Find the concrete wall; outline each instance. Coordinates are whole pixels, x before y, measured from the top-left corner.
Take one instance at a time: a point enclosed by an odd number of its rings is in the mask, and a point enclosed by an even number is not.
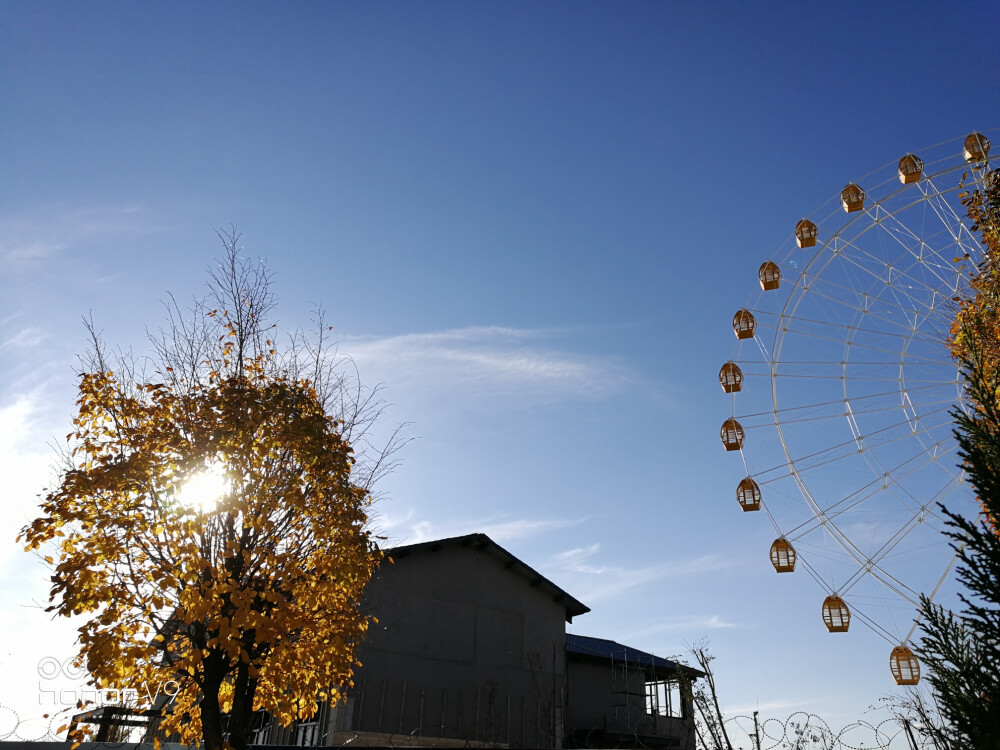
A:
[[[485,549],[451,544],[434,551],[422,550],[383,564],[366,591],[365,606],[377,619],[359,653],[363,666],[356,671],[351,724],[347,729],[498,742],[514,746],[560,747],[563,734],[562,711],[565,681],[565,606]]]
[[[612,682],[608,663],[594,660],[581,660],[570,656],[568,662],[568,702],[566,720],[566,728],[568,732],[587,732],[597,729],[605,731],[613,725],[612,698],[611,690]]]

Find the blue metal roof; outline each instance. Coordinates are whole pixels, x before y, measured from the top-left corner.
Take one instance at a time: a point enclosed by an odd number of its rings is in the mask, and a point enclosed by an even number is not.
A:
[[[593,657],[603,659],[625,662],[631,665],[651,667],[656,670],[673,671],[680,669],[694,676],[705,676],[702,672],[682,664],[625,645],[612,640],[566,633],[566,647],[567,653]]]

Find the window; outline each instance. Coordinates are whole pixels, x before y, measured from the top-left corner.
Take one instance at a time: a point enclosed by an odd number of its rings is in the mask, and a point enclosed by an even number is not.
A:
[[[655,680],[645,682],[645,692],[646,714],[678,718],[683,718],[683,706],[679,682],[670,680]]]

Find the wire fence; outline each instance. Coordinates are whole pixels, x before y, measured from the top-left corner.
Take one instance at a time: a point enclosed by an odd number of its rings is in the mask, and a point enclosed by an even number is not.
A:
[[[739,750],[907,750],[933,748],[933,741],[921,737],[920,733],[898,716],[889,717],[877,722],[858,720],[834,731],[822,717],[815,714],[799,711],[783,719],[770,718],[764,719],[741,715],[728,718],[725,723],[733,747]]]

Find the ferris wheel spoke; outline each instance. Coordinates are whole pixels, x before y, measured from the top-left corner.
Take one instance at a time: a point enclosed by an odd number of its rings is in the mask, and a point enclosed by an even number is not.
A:
[[[920,596],[896,578],[883,570],[877,565],[870,562],[865,564],[863,555],[858,551],[854,549],[855,562],[861,565],[865,573],[886,588],[892,591],[894,595],[914,606],[917,602]],[[814,579],[818,581],[824,589],[831,593],[846,594],[847,590],[841,587],[835,586],[817,571],[804,557],[803,564]],[[880,632],[887,634],[891,637],[890,632],[877,625]],[[855,608],[854,613],[860,615],[862,614],[859,608]]]
[[[928,600],[933,602],[950,573],[965,547],[964,541],[958,546],[945,569],[941,577],[930,594],[926,595]],[[920,620],[920,613],[918,609],[918,615],[906,637],[905,641],[909,641],[919,624]]]
[[[887,214],[884,220],[879,220],[880,227],[884,230],[883,235],[895,240],[901,248],[915,259],[920,266],[924,268],[936,278],[939,284],[929,287],[930,291],[935,291],[943,286],[947,288],[957,288],[957,283],[953,283],[952,279],[956,276],[954,262],[948,263],[940,253],[929,248],[931,247],[911,229],[899,221],[895,215]],[[936,262],[931,263],[924,259],[924,249]],[[912,243],[916,243],[917,249],[915,250]]]
[[[836,503],[831,507],[841,513],[846,513],[867,500],[881,492],[883,488],[881,478],[876,478],[847,497]],[[821,508],[821,512],[795,527],[787,530],[782,534],[792,541],[804,538],[823,527],[827,518],[834,518],[837,514]],[[851,503],[845,505],[850,499]]]
[[[876,634],[884,639],[891,645],[898,645],[899,639],[892,633],[868,616],[861,609],[855,609],[854,613],[860,621]]]
[[[819,574],[806,558],[799,556],[799,562],[807,572],[816,582],[820,587],[830,591],[829,587],[825,580]]]
[[[856,457],[856,452],[852,452],[835,456],[824,461],[814,463],[807,469],[790,469],[788,463],[783,463],[764,469],[751,469],[748,463],[743,462],[748,476],[752,478],[760,487],[771,485],[790,478],[795,479],[797,474],[801,476],[843,460]],[[870,484],[879,484],[883,483],[883,478],[879,476],[858,490],[860,492],[868,488]],[[943,456],[928,459],[928,462],[939,462]],[[770,507],[767,502],[762,502],[762,508]],[[815,524],[806,530],[813,530],[819,526]],[[850,499],[850,494],[845,500]],[[815,521],[815,517],[809,521]]]
[[[875,453],[875,448],[883,449],[884,442],[870,442],[858,424],[857,418],[847,405],[849,415],[848,422],[851,426],[851,430],[858,445],[858,449],[868,464],[876,474],[885,474],[885,468],[879,458]],[[905,409],[901,409],[910,433],[916,433],[916,427],[914,423],[922,424],[915,415],[911,417]],[[945,404],[949,409],[952,404],[950,399]],[[899,439],[904,439],[908,436],[905,431]],[[924,416],[935,413],[931,412],[924,412]],[[944,409],[938,409],[939,413]]]
[[[848,252],[853,249],[849,241],[841,240],[842,246],[836,258],[842,264],[844,273],[853,283],[849,286],[818,273],[809,281],[813,284],[819,283],[825,286],[842,287],[851,295],[874,300],[885,306],[894,307],[909,313],[919,313],[928,308],[927,294],[917,296],[914,292],[906,295],[912,303],[908,305],[892,301],[884,296],[875,297],[869,289],[876,289],[884,293],[907,288],[900,285],[900,280],[914,283],[913,292],[918,288],[929,294],[932,302],[936,296],[941,296],[941,283],[951,291],[962,274],[955,269],[950,269],[946,276],[955,277],[946,281],[939,278],[939,284],[928,286],[926,279],[914,272],[924,270],[937,276],[941,275],[941,269],[919,261],[903,266],[898,262],[890,263],[865,251]],[[861,287],[860,282],[855,276],[860,273],[864,275],[870,283]],[[865,309],[872,308],[870,303]]]
[[[857,457],[858,451],[858,438],[852,438],[812,453],[795,458],[789,457],[786,462],[764,469],[752,471],[744,455],[744,465],[747,470],[747,475],[752,477],[760,484],[768,484],[824,467],[841,460]],[[909,436],[904,434],[878,444],[878,447],[884,447],[895,441],[902,440]],[[940,461],[944,455],[958,460],[949,450],[943,450],[931,460]],[[900,422],[880,429],[877,433],[885,432],[899,428],[908,422]],[[950,424],[950,420],[934,425],[938,427]],[[939,444],[942,449],[945,445]],[[839,451],[830,456],[835,451]]]
[[[756,363],[738,362],[744,375],[754,378],[771,377],[778,382],[804,380],[835,381],[839,383],[846,381],[876,384],[893,383],[898,384],[905,381],[898,375],[884,375],[886,367],[900,367],[900,361],[848,360],[808,363],[811,367],[805,367],[800,371],[791,369],[804,363],[782,361],[773,367],[765,363],[755,368]],[[944,368],[938,363],[911,363],[906,364],[910,368],[921,367],[933,368],[928,374],[941,370],[942,374],[935,377],[906,376],[905,383],[932,385],[957,390],[962,386],[957,368]],[[852,366],[856,370],[846,377],[844,371],[845,366]],[[870,374],[879,371],[871,368],[881,368],[882,375]],[[776,369],[779,364],[786,369]]]
[[[943,188],[938,188],[941,178],[949,175],[953,177],[957,173],[966,169],[965,164],[957,167],[939,171],[933,174],[925,174],[924,178],[916,184],[917,192],[920,197],[897,206],[891,211],[884,207],[907,192],[906,186],[897,189],[881,201],[874,204],[873,208],[900,224],[898,216],[919,205],[930,205],[937,215],[943,227],[947,230],[956,229],[950,233],[954,241],[960,241],[963,237],[975,242],[974,236],[965,228],[963,220],[948,201],[947,196],[958,193],[960,189],[957,184],[951,184]],[[982,184],[982,178],[973,176],[973,183]],[[872,218],[877,221],[883,220],[877,212]]]
[[[820,513],[795,527],[783,530],[786,537],[793,540],[801,538],[821,527],[827,519],[834,521],[839,517],[845,515],[881,492],[890,490],[890,481],[897,483],[939,460],[928,456],[921,452],[890,468],[861,487],[842,498],[820,508]],[[921,504],[913,498],[915,504],[908,503],[897,497],[902,506],[913,516],[930,516],[940,521],[941,519],[930,509],[952,485],[961,481],[959,477],[952,477],[938,492],[925,503]],[[767,505],[766,501],[761,504]]]
[[[839,368],[852,363],[850,360],[838,359],[795,360],[783,359],[774,364],[804,366],[834,366]],[[769,375],[771,363],[736,358],[732,360],[746,369],[757,365],[762,368],[760,375]],[[901,363],[898,358],[893,360],[874,360],[866,361],[859,363],[869,366],[897,366]],[[927,361],[926,365],[950,370],[957,369],[937,361]],[[893,377],[889,380],[897,381],[899,377]],[[843,378],[838,375],[838,380]]]
[[[911,518],[889,538],[883,546],[873,554],[865,559],[864,563],[838,590],[843,593],[847,593],[856,584],[861,580],[864,574],[869,573],[876,569],[882,574],[890,578],[880,564],[883,559],[921,522],[919,516],[915,515]],[[918,599],[920,594],[893,578],[896,584],[910,593]]]
[[[817,289],[815,283],[809,287],[814,298],[842,308],[857,316],[862,316],[875,323],[884,323],[912,335],[914,324],[908,321],[904,323],[879,313],[880,308],[890,308],[886,312],[897,310],[907,316],[911,316],[918,322],[927,316],[928,312],[938,313],[938,309],[932,309],[928,307],[918,308],[901,304],[895,300],[874,297],[867,293],[861,293],[857,302],[836,297],[838,293],[843,294],[850,288],[845,285],[833,282],[824,281],[821,288]],[[754,310],[754,314],[763,321],[773,316],[779,318],[775,324],[762,323],[766,328],[784,329],[783,322],[799,320],[837,328],[856,328],[857,326],[842,320],[819,320],[786,313],[781,315],[765,310]],[[864,328],[862,330],[884,336],[887,332],[881,329]],[[945,320],[942,314],[941,321]]]
[[[841,374],[821,375],[817,374],[777,373],[774,378],[781,380],[825,380],[843,382],[846,378]],[[926,384],[917,387],[921,389],[926,388],[954,388],[957,382],[950,380],[915,378],[908,378],[905,383]],[[899,377],[888,377],[878,378],[865,375],[862,380],[869,383],[902,383]],[[899,389],[892,392],[899,395]],[[890,364],[898,366],[898,361]],[[865,362],[866,367],[873,363]],[[743,373],[747,373],[746,368]]]
[[[798,472],[812,470],[849,456],[854,456],[859,450],[859,442],[861,451],[865,447],[873,447],[884,448],[890,444],[909,438],[909,433],[897,434],[893,437],[874,443],[870,439],[876,436],[885,437],[886,433],[898,430],[909,423],[905,420],[869,432],[857,438],[852,438],[834,445],[797,458],[790,458],[789,463],[795,466]],[[820,461],[811,464],[806,462],[821,457],[827,457]],[[938,427],[950,424],[950,420],[934,425]],[[843,449],[848,449],[848,453],[842,453]],[[842,451],[831,456],[834,451]]]
[[[926,336],[918,336],[914,334],[914,327],[899,325],[903,332],[895,333],[830,321],[801,317],[783,319],[781,323],[786,324],[790,322],[805,323],[816,326],[845,330],[852,334],[872,334],[882,337],[896,337],[911,340],[915,340],[930,344],[944,346],[944,342],[934,337]],[[775,326],[787,334],[786,326]]]
[[[787,425],[834,419],[846,419],[852,426],[857,417],[902,410],[908,422],[917,420],[928,413],[937,413],[946,408],[951,409],[955,406],[954,398],[920,402],[921,414],[907,415],[907,406],[899,403],[864,409],[850,409],[850,402],[863,400],[863,396],[851,399],[841,399],[836,401],[782,408],[771,411],[737,415],[736,417],[746,430],[772,427],[774,419],[782,415],[805,410],[815,410],[824,406],[842,406],[849,410],[830,413],[811,414],[801,417],[781,420],[782,424]],[[768,421],[757,424],[743,421],[757,418],[768,417]],[[904,396],[918,392],[921,388],[914,388],[904,392]],[[887,395],[899,397],[901,392],[897,390]],[[926,407],[938,407],[927,413]],[[938,389],[938,386],[924,386],[928,388]],[[860,439],[861,435],[856,433],[855,440]]]
[[[981,251],[981,247],[976,237],[955,210],[951,203],[942,197],[952,192],[957,193],[961,188],[950,186],[946,189],[938,189],[934,179],[940,179],[938,175],[927,179],[921,191],[945,227],[949,229],[956,244],[968,243],[977,256]],[[966,191],[977,188],[982,189],[984,185],[982,177],[973,176],[972,184],[965,186]]]
[[[914,606],[917,606],[919,602],[919,593],[906,585],[896,577],[890,574],[877,565],[872,565],[868,573],[868,575],[893,592],[896,596]]]
[[[818,297],[877,323],[881,322],[894,328],[898,328],[911,334],[914,328],[909,322],[904,323],[877,312],[883,308],[890,308],[886,312],[897,310],[907,315],[912,315],[916,321],[933,314],[940,315],[942,322],[946,321],[945,313],[941,313],[936,303],[946,301],[944,296],[937,292],[932,295],[931,304],[923,309],[919,309],[902,305],[895,301],[882,298],[875,299],[878,305],[873,304],[873,297],[866,293],[861,293],[859,302],[853,302],[835,295],[840,294],[857,294],[856,291],[844,284],[823,280],[821,289],[816,288],[817,284],[811,285],[811,291]],[[882,330],[874,330],[880,335],[886,332]]]
[[[754,337],[754,341],[758,347],[758,348],[761,353],[762,357],[766,360],[771,360],[771,354],[764,345],[764,342],[758,337]]]
[[[930,285],[926,280],[913,273],[914,267],[930,271],[929,267],[925,264],[901,266],[898,259],[893,265],[869,253],[858,249],[854,254],[841,251],[840,257],[843,262],[869,275],[872,284],[885,284],[884,292],[893,293],[901,309],[908,309],[898,299],[900,293],[913,304],[911,311],[916,313],[925,310],[927,306],[922,296],[918,295],[918,291],[932,293],[939,292],[941,285]],[[957,282],[942,282],[951,290],[957,286]],[[848,249],[852,247],[849,242],[841,240]],[[865,261],[872,261],[872,267],[867,266]],[[879,302],[884,301],[885,297],[878,297]]]
[[[861,574],[870,576],[902,598],[914,603],[919,599],[919,594],[879,565],[876,557],[866,555],[845,535],[834,524],[830,523],[825,528],[844,550],[853,561],[860,566],[858,570]],[[836,587],[838,593],[846,594],[860,579],[857,571],[846,583]],[[910,530],[906,528],[900,536],[900,540]]]
[[[804,274],[802,279],[803,291],[817,295],[824,300],[855,312],[875,317],[892,325],[901,325],[887,316],[878,316],[874,311],[880,306],[898,310],[908,315],[917,315],[923,312],[923,306],[902,305],[894,300],[874,296],[869,292],[859,290],[856,286],[837,279],[825,277],[818,272],[808,276]],[[844,256],[841,260],[844,265],[852,266],[870,275],[872,282],[882,281],[882,274],[867,268],[856,259]]]
[[[859,416],[863,417],[887,412],[900,411],[906,410],[898,404],[889,406],[857,411],[851,411],[846,416],[844,412],[828,414],[813,415],[796,419],[781,419],[781,425],[796,425],[827,420],[847,420],[849,425],[857,424],[854,420]],[[745,431],[768,429],[774,427],[774,419],[759,423],[744,423],[741,419],[756,416],[772,416],[771,412],[761,415],[746,415],[738,418]],[[953,400],[948,400],[922,403],[922,406],[938,406],[951,408],[954,404]],[[865,441],[865,436],[857,431],[851,442]],[[907,416],[906,422],[900,422],[899,425],[909,424],[918,418]],[[781,414],[780,409],[776,414]],[[941,411],[941,408],[934,411]]]
[[[934,336],[915,336],[912,327],[903,327],[901,332],[861,328],[832,321],[800,316],[787,316],[773,324],[763,321],[757,328],[773,329],[780,338],[782,346],[786,343],[782,339],[788,337],[814,338],[836,343],[845,343],[844,339],[833,335],[841,332],[873,334],[889,342],[893,340],[914,341],[946,349],[944,337],[938,338]],[[851,346],[882,353],[898,355],[898,351],[876,346],[869,343],[861,343],[852,341]],[[940,365],[940,360],[930,356],[922,357],[926,362]],[[795,324],[803,324],[811,327],[805,330],[792,329]],[[785,361],[774,356],[771,361]],[[823,333],[812,330],[813,327],[821,329]]]
[[[858,549],[849,550],[848,554],[859,567],[857,572],[849,579],[849,583],[835,586],[831,583],[827,585],[841,595],[847,595],[857,583],[867,577],[872,579],[891,591],[896,596],[913,605],[917,603],[919,594],[896,577],[885,570],[873,560],[868,558]],[[844,544],[844,539],[837,538],[838,542]],[[845,550],[850,547],[849,542],[845,546]]]
[[[843,343],[843,341],[838,339],[831,335],[823,335],[807,331],[794,331],[795,336],[805,339],[810,339],[832,343]],[[862,343],[854,343],[852,347],[860,350],[875,352],[881,354],[891,354],[895,352],[885,347]],[[930,364],[937,364],[937,362],[930,357],[919,356],[914,359]],[[885,333],[884,336],[888,338],[895,337],[905,341],[905,338],[899,334]],[[798,319],[807,322],[812,323],[817,322],[806,319]],[[785,334],[786,338],[793,331],[787,330]],[[830,325],[831,328],[837,328],[836,326]],[[797,319],[792,319],[788,319],[793,321]],[[898,360],[895,364],[899,364]]]
[[[870,284],[884,286],[884,291],[898,291],[906,288],[899,281],[910,282],[916,287],[932,293],[939,290],[938,285],[928,285],[928,281],[913,274],[912,269],[923,265],[909,262],[905,258],[899,259],[894,258],[892,264],[885,259],[884,253],[877,255],[859,245],[859,238],[836,235],[830,241],[826,247],[829,251],[828,256],[812,273],[812,279],[823,279],[842,264],[868,275]],[[925,305],[921,297],[908,294],[919,312]],[[803,271],[801,285],[804,292],[808,287],[809,275],[807,271]],[[953,274],[956,278],[955,284],[948,283],[952,289],[962,274],[957,272]],[[862,291],[856,284],[852,288],[854,295]]]
[[[933,294],[943,288],[953,293],[960,287],[962,276],[967,272],[956,262],[963,260],[967,249],[960,244],[950,244],[946,247],[952,250],[948,259],[939,252],[931,249],[929,244],[917,238],[915,233],[900,224],[886,233],[894,239],[913,257],[915,263],[911,268],[925,270],[937,283],[927,287]],[[906,244],[905,239],[912,239],[916,241],[916,247]],[[959,253],[956,260],[955,252]]]
[[[940,490],[929,497],[926,501],[922,502],[915,497],[901,484],[901,480],[914,476],[920,470],[933,465],[939,465],[944,457],[957,461],[957,457],[953,455],[952,448],[946,447],[945,441],[940,441],[927,450],[918,453],[906,461],[896,466],[889,475],[890,481],[897,491],[902,491],[915,505],[902,504],[910,510],[915,506],[918,512],[940,521],[942,520],[932,508],[944,495],[949,489],[953,490],[964,481],[964,473],[952,474]],[[924,459],[922,463],[914,463],[920,458]]]

